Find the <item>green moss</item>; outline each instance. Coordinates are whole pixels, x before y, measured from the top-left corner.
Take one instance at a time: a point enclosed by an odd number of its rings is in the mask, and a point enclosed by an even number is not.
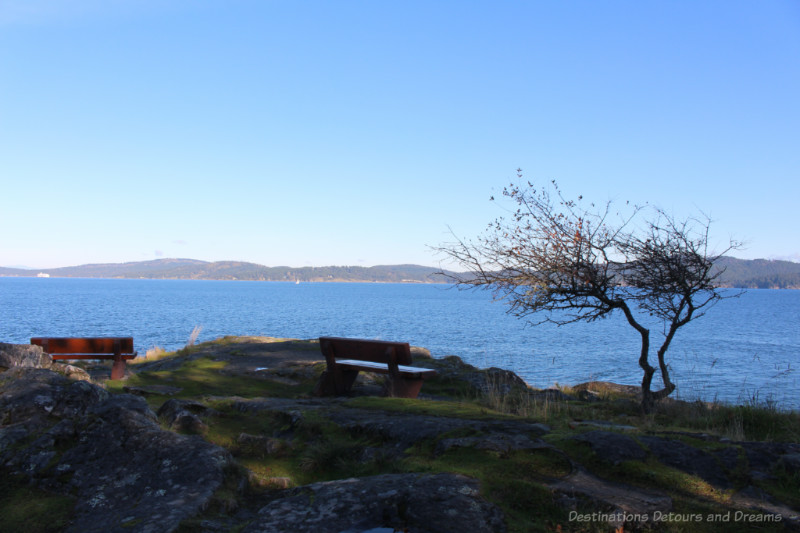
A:
[[[394,411],[435,416],[444,416],[454,418],[462,418],[480,420],[518,419],[518,417],[497,412],[474,402],[464,401],[435,401],[420,399],[377,397],[358,397],[346,401],[345,405],[349,407],[379,410]]]
[[[289,398],[309,395],[313,389],[313,383],[308,382],[297,385],[291,385],[266,379],[226,374],[224,370],[228,363],[224,361],[216,361],[209,357],[202,357],[184,362],[179,368],[172,370],[138,372],[125,381],[108,381],[105,388],[112,392],[121,392],[124,386],[168,385],[182,390],[172,396],[155,394],[151,396],[153,403],[161,403],[170,398],[197,398],[207,396],[237,396],[246,398],[261,397],[285,397]]]
[[[282,413],[272,412],[260,412],[256,415],[243,413],[217,403],[212,405],[219,414],[215,416],[209,425],[209,430],[205,436],[206,440],[230,450],[235,455],[242,455],[238,441],[239,436],[243,433],[254,435],[263,435],[270,436],[277,432],[284,431],[289,428],[290,420],[288,416]]]
[[[467,398],[475,396],[475,390],[473,386],[463,379],[436,377],[438,378],[426,380],[421,392],[427,395],[446,396],[458,398]],[[419,366],[435,366],[433,365],[428,365],[427,361],[423,361]]]

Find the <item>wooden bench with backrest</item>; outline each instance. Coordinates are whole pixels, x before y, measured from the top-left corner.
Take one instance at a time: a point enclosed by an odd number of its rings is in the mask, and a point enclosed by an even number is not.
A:
[[[36,337],[31,339],[31,344],[41,346],[44,352],[50,354],[53,360],[114,360],[111,372],[111,380],[121,379],[124,375],[126,367],[126,361],[135,358],[136,354],[133,349],[133,337],[103,337],[81,338],[53,337],[55,338]]]
[[[432,369],[413,367],[410,347],[408,343],[329,337],[319,337],[320,349],[326,360],[327,366],[317,385],[316,391],[317,395],[342,395],[350,391],[359,371],[387,374],[386,391],[388,396],[408,398],[417,398],[425,378],[436,376],[436,371]]]

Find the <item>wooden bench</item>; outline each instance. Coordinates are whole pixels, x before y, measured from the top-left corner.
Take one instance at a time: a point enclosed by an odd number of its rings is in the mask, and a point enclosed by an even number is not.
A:
[[[133,349],[133,337],[127,337],[67,338],[63,337],[49,338],[38,337],[31,339],[31,344],[41,346],[46,353],[50,354],[53,360],[72,360],[76,359],[87,360],[114,360],[111,372],[111,380],[121,379],[124,375],[126,367],[126,361],[135,358],[136,354]]]
[[[330,337],[319,337],[320,349],[326,360],[327,367],[320,379],[315,390],[316,394],[321,396],[346,394],[350,391],[359,371],[373,372],[387,374],[386,394],[393,397],[416,398],[425,379],[437,375],[434,369],[411,367],[412,361],[409,343],[404,343]]]

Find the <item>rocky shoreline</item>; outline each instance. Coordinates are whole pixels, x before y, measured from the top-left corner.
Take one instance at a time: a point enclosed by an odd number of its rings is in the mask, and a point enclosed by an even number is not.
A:
[[[90,364],[85,368],[54,363],[36,346],[0,344],[0,468],[4,477],[14,482],[0,494],[0,513],[22,487],[48,502],[57,500],[65,510],[46,531],[86,532],[115,531],[154,532],[191,531],[426,532],[647,529],[672,531],[680,514],[698,515],[707,531],[715,514],[741,525],[753,520],[773,531],[799,530],[798,499],[791,496],[800,479],[800,445],[795,441],[737,441],[723,435],[646,425],[633,415],[635,390],[608,391],[609,385],[593,384],[566,390],[533,391],[513,373],[498,369],[477,370],[454,356],[431,360],[424,349],[415,349],[414,359],[439,369],[440,379],[425,385],[423,400],[378,399],[379,376],[362,376],[352,398],[313,398],[309,393],[323,363],[314,342],[257,338],[228,338],[184,350],[159,360],[132,365],[124,383],[103,382],[107,366]],[[584,417],[594,413],[620,413],[611,420]]]

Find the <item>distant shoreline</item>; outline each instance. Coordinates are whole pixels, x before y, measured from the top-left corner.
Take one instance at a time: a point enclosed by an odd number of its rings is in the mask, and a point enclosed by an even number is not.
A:
[[[188,278],[166,277],[108,277],[52,276],[44,278],[34,275],[12,275],[0,274],[0,278],[25,279],[37,278],[44,279],[63,279],[86,280],[129,280],[152,281],[210,281],[233,282],[258,282],[273,283],[294,284],[297,282],[286,280],[258,279],[214,278]],[[314,280],[300,281],[299,284],[350,283],[387,284],[443,285],[450,285],[445,281],[423,281],[407,280],[389,281],[346,279],[332,279],[330,280]]]
[[[106,264],[93,264],[47,269],[25,269],[0,267],[0,277],[82,278],[89,279],[157,279],[180,280],[251,281],[271,281],[293,283],[404,283],[419,284],[448,283],[447,274],[456,274],[433,267],[408,264],[365,267],[358,266],[293,267],[283,266],[269,267],[253,263],[233,261],[208,262],[190,259],[159,259],[150,261]],[[800,264],[787,261],[757,259],[748,260],[727,257],[720,260],[718,268],[725,269],[720,279],[722,288],[758,289],[800,289]]]

